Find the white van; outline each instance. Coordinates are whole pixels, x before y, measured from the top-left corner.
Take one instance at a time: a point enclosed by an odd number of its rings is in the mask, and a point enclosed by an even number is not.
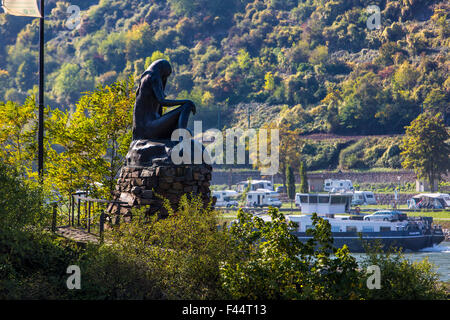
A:
[[[374,195],[373,192],[369,191],[355,191],[353,195],[352,204],[353,205],[376,205],[377,203]]]
[[[216,206],[219,207],[231,207],[236,206],[236,208],[239,204],[237,200],[237,198],[239,195],[239,193],[233,190],[222,190],[220,191],[213,191],[213,196],[216,197]]]
[[[249,191],[247,194],[247,206],[252,207],[259,207],[270,206],[280,208],[282,204],[282,203],[278,198],[278,193],[272,190],[262,189],[258,189],[253,191]]]
[[[251,182],[250,191],[254,191],[258,189],[264,189],[273,191],[274,189],[272,184],[271,181],[265,180],[251,180]],[[249,181],[242,181],[237,184],[237,191],[239,192],[243,192],[248,186]]]
[[[342,180],[326,179],[324,182],[324,191],[332,192],[353,191],[354,191],[353,185],[351,181],[352,180]]]

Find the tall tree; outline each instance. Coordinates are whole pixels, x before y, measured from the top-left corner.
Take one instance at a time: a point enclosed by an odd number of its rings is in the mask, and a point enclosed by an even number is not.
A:
[[[36,139],[37,131],[37,105],[33,96],[29,96],[22,105],[9,101],[4,103],[0,101],[0,160],[2,163],[14,166],[22,177],[30,177],[34,176],[33,169],[36,163],[37,157],[37,143]],[[50,108],[45,108],[45,117],[48,119],[50,112]],[[49,138],[47,135],[44,140],[49,143]],[[50,120],[47,120],[45,126],[49,125]],[[47,158],[47,149],[44,154]]]
[[[300,171],[299,169],[300,177],[300,192],[303,193],[308,193],[309,189],[306,172],[306,170],[303,160],[300,165]]]
[[[293,169],[289,164],[286,169],[286,174],[287,190],[287,194],[290,200],[291,204],[291,210],[292,208],[292,200],[294,200],[295,196],[295,190],[296,192],[295,183],[295,177]]]
[[[278,130],[279,136],[279,148],[278,152],[279,162],[279,171],[281,174],[283,185],[286,189],[286,173],[288,164],[294,168],[299,168],[299,161],[302,149],[305,143],[304,140],[300,139],[301,129],[299,128],[291,129],[288,124],[278,120],[279,121],[273,121],[262,126],[263,129],[272,130]],[[257,167],[261,167],[261,163],[257,162],[255,166]],[[271,137],[269,137],[267,142],[270,147]],[[255,158],[255,155],[250,155],[254,158]]]
[[[441,176],[448,173],[450,169],[450,145],[448,142],[450,136],[439,113],[435,115],[425,112],[412,121],[410,126],[406,127],[406,133],[404,138],[400,147],[402,151],[401,155],[405,158],[401,165],[405,168],[414,169],[418,177],[427,179],[431,187],[431,191],[434,192],[434,183],[436,179],[440,180]]]
[[[115,185],[115,178],[121,167],[131,141],[132,111],[135,97],[133,80],[129,78],[128,80],[120,81],[110,86],[98,86],[96,90],[85,94],[77,103],[76,110],[72,113],[54,110],[52,115],[48,134],[54,137],[54,143],[60,146],[59,153],[54,149],[50,148],[47,168],[49,179],[53,185],[49,188],[59,190],[60,195],[69,195],[78,189],[89,190],[93,196],[98,197],[111,198]]]

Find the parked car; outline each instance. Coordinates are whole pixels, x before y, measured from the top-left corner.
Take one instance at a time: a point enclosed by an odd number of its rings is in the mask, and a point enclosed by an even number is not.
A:
[[[285,187],[283,186],[279,186],[276,188],[276,192],[279,193],[286,193]]]
[[[381,220],[384,221],[389,221],[402,220],[406,219],[407,215],[399,211],[381,210],[382,211],[377,211],[370,215],[368,215],[364,216],[364,220],[371,221]]]

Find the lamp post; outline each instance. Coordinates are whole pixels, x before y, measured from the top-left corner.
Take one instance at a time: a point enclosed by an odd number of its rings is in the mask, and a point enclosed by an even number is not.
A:
[[[40,38],[39,61],[39,105],[38,140],[38,169],[39,177],[41,184],[43,181],[44,151],[44,87],[44,0],[40,0],[40,10],[41,14],[40,21]]]

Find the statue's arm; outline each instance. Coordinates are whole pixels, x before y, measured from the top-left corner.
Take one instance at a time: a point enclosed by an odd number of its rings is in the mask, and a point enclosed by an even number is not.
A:
[[[158,79],[152,79],[152,86],[154,93],[155,96],[158,102],[161,106],[175,106],[182,105],[186,103],[191,102],[190,100],[171,100],[165,99],[165,95],[163,90],[161,81]]]

